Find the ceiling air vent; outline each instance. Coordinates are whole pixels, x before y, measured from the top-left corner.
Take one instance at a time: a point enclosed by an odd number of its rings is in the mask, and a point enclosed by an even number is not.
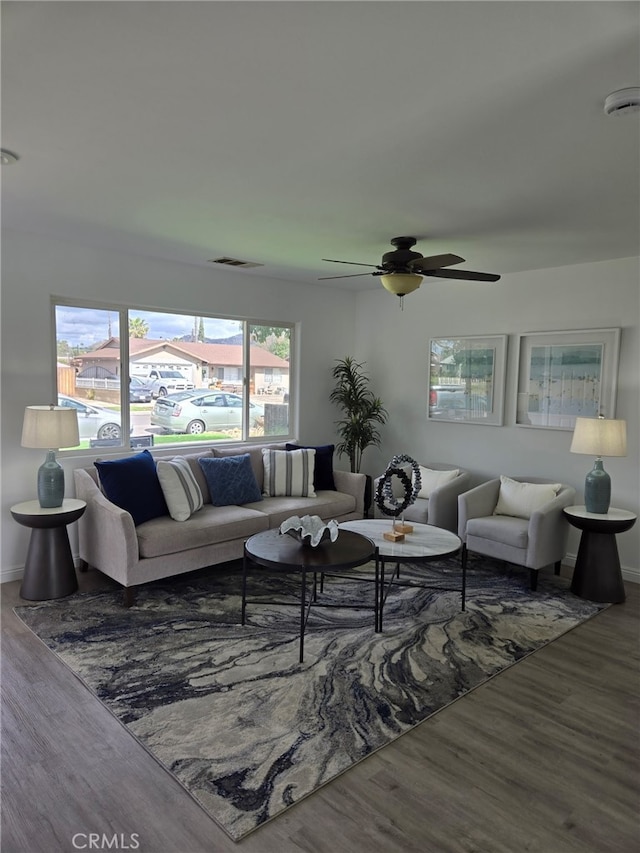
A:
[[[213,263],[242,268],[253,268],[263,266],[263,264],[241,260],[229,257],[218,257],[220,258],[210,259],[209,262]]]

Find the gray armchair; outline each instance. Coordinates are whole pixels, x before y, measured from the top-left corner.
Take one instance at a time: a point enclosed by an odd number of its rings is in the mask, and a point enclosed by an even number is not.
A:
[[[419,463],[424,467],[436,471],[449,471],[457,469],[458,473],[455,478],[437,487],[431,491],[428,498],[416,498],[415,502],[404,511],[404,521],[428,524],[456,533],[458,522],[458,496],[470,487],[471,477],[469,472],[452,464],[442,463]],[[380,476],[373,483],[373,495],[375,496]],[[376,509],[375,514],[379,517],[381,513]],[[406,471],[411,477],[411,467]]]
[[[562,513],[563,508],[574,504],[575,490],[571,487],[563,484],[554,497],[532,512],[529,518],[506,515],[494,515],[500,493],[500,479],[496,478],[480,485],[460,495],[458,499],[458,535],[463,542],[462,561],[465,570],[469,551],[485,555],[528,568],[530,572],[530,589],[536,591],[539,570],[553,564],[555,573],[559,574],[562,559],[566,552],[569,525]],[[554,481],[533,477],[510,478],[520,483],[548,484]]]

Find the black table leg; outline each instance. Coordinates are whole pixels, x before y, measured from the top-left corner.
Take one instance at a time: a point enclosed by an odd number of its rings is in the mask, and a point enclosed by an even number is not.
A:
[[[377,632],[382,633],[383,612],[385,597],[385,559],[381,555],[380,560],[380,570],[379,595],[377,625]]]
[[[306,619],[306,571],[302,570],[300,604],[300,638],[299,661],[301,663],[303,662],[304,650],[304,638]]]
[[[67,596],[79,589],[66,527],[64,526],[44,528],[34,528],[31,534],[20,592],[22,598],[28,600],[49,600]]]
[[[461,595],[461,610],[465,612],[466,596],[466,570],[467,566],[466,564],[466,560],[462,560],[462,572]]]
[[[378,550],[376,547],[375,564],[375,581],[374,604],[374,632],[379,633],[380,631],[379,623],[380,615],[379,613],[380,609],[380,559]]]
[[[246,602],[246,591],[247,569],[247,556],[244,552],[243,559],[242,591],[241,623],[243,625],[245,624]]]
[[[626,598],[615,534],[583,530],[581,536],[571,587],[571,591],[578,596],[597,602],[622,603]]]

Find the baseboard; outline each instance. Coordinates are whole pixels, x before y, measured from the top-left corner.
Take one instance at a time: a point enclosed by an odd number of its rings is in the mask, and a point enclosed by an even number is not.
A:
[[[23,575],[24,567],[14,567],[16,568],[4,570],[0,572],[0,584],[22,579]],[[622,566],[621,569],[623,580],[633,583],[640,583],[640,569]],[[563,565],[575,568],[576,554],[567,554],[563,560]],[[76,568],[80,568],[80,559],[75,556],[74,561]]]
[[[640,583],[640,569],[636,568],[621,566],[621,571],[624,582],[625,581],[633,583]],[[563,559],[563,564],[574,568],[576,560],[576,554],[567,554]]]
[[[24,565],[8,569],[0,570],[0,585],[6,583],[23,579],[24,569]],[[81,563],[80,559],[77,555],[73,557],[75,569],[80,569]]]
[[[0,573],[0,584],[2,584],[22,579],[23,575],[24,569],[23,567],[17,567],[12,569],[2,570]]]

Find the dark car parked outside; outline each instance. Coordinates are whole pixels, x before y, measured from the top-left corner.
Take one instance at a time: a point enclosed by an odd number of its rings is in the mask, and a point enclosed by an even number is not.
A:
[[[140,379],[137,377],[130,377],[129,396],[130,402],[148,403],[152,401],[152,395],[151,388]]]
[[[120,391],[120,377],[100,366],[92,366],[79,373],[76,378],[77,387],[86,390],[99,390],[106,389],[112,391]],[[148,403],[152,401],[152,392],[150,386],[137,377],[130,377],[129,384],[129,402],[134,403]]]

